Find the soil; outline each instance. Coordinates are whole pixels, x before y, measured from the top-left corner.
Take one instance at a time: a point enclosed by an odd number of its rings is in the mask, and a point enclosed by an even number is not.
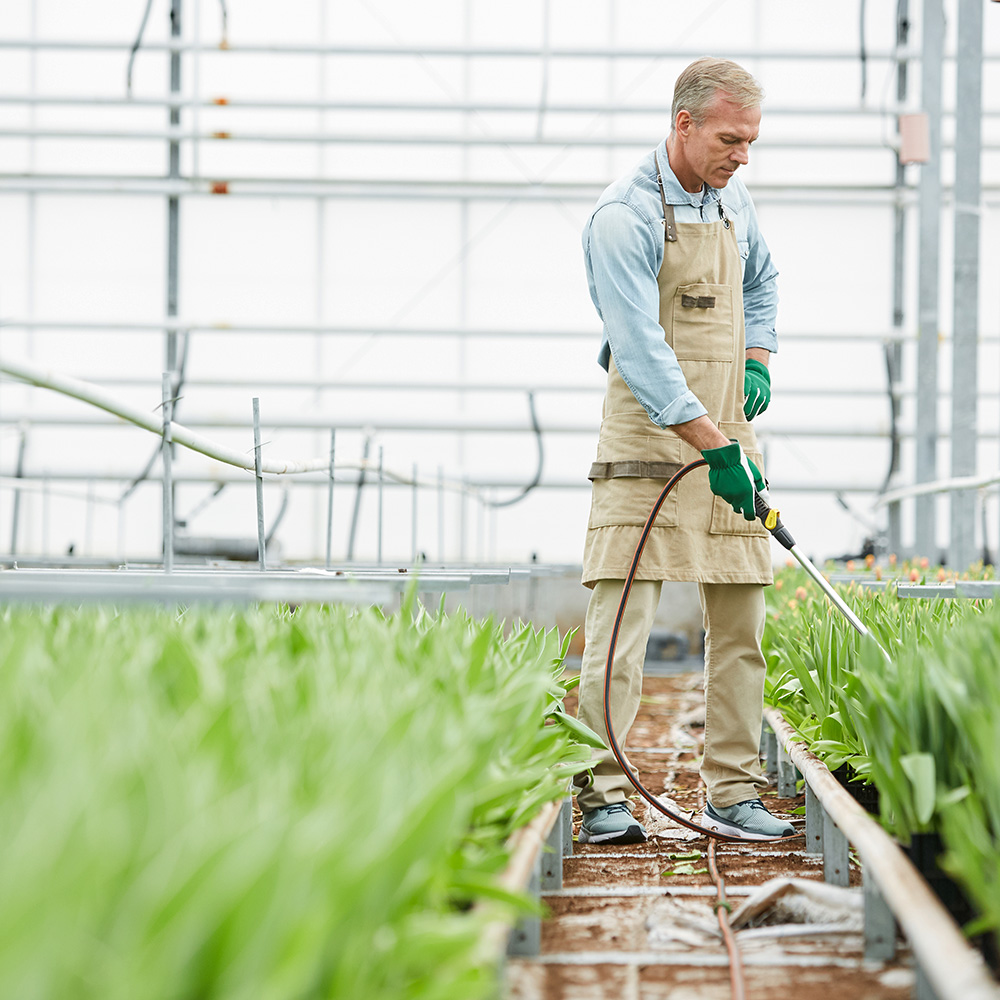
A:
[[[541,954],[536,958],[508,958],[506,970],[506,1000],[683,1000],[732,996],[727,952],[720,937],[714,911],[716,889],[707,870],[707,839],[674,824],[636,797],[633,810],[652,835],[645,844],[608,846],[574,843],[573,855],[563,860],[563,890],[542,894],[548,915],[541,925]],[[864,961],[862,936],[857,927],[833,931],[799,925],[737,932],[749,999],[793,996],[798,1000],[868,1000],[902,1000],[912,993],[914,978],[909,957],[901,945],[893,962]],[[656,795],[671,798],[682,811],[698,812],[704,806],[704,789],[698,773],[704,718],[702,673],[645,677],[639,714],[627,738],[626,753],[639,770],[642,783]],[[773,843],[717,844],[716,859],[733,909],[758,887],[776,878],[823,881],[822,856],[806,854],[804,839]],[[762,797],[770,810],[802,828],[804,819],[792,811],[804,806],[803,795],[789,800],[768,789]],[[860,887],[861,873],[852,859],[850,885]],[[574,833],[579,830],[579,813],[574,810]],[[695,859],[670,857],[700,852]],[[858,889],[848,894],[857,904]]]

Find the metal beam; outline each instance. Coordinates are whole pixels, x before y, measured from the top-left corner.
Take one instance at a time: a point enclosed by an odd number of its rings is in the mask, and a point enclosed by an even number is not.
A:
[[[977,464],[978,323],[981,154],[982,56],[983,0],[959,0],[955,177],[954,268],[951,471],[953,477],[974,475]],[[960,572],[975,560],[976,506],[974,492],[953,493],[951,501],[949,565]]]
[[[919,196],[918,324],[915,466],[917,483],[932,482],[937,478],[939,289],[940,273],[940,223],[942,192],[941,165],[941,140],[942,60],[945,28],[943,0],[923,0],[921,77],[922,105],[928,120],[929,160],[920,167]],[[916,499],[914,551],[933,559],[937,553],[936,524],[936,499],[929,495]]]

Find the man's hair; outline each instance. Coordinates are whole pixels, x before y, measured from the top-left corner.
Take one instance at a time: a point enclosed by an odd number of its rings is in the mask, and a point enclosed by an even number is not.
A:
[[[729,100],[743,108],[758,107],[763,101],[764,91],[756,79],[740,65],[729,60],[711,57],[703,57],[690,64],[680,75],[675,84],[672,107],[671,132],[674,128],[678,112],[685,109],[690,113],[696,126],[700,127],[704,124],[709,109],[719,91],[724,92]]]

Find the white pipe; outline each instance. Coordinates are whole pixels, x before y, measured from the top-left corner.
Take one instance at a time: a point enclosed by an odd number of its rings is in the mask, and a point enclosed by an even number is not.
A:
[[[877,507],[884,506],[902,499],[939,493],[986,488],[1000,483],[1000,471],[981,476],[957,477],[899,488],[885,493],[878,497],[873,506]]]
[[[165,40],[161,42],[144,42],[143,51],[154,52],[219,54],[226,57],[241,54],[416,57],[542,58],[542,48],[506,46],[462,46],[314,45],[303,44],[289,45],[197,45],[180,41]],[[661,60],[673,56],[688,59],[700,54],[691,50],[607,48],[591,47],[567,47],[551,50],[550,57],[588,59],[596,58]],[[716,51],[717,56],[742,62],[752,59],[771,60],[790,60],[808,63],[818,61],[857,61],[857,50],[826,50],[778,49],[759,51]],[[128,41],[52,39],[36,42],[25,39],[2,38],[0,42],[0,50],[54,50],[127,52],[130,45]],[[919,58],[918,49],[869,50],[865,55],[869,60],[896,63]],[[999,55],[983,57],[1000,59]]]
[[[134,408],[90,383],[41,368],[26,360],[0,359],[0,373],[7,374],[36,386],[57,391],[91,405],[162,437],[163,423],[145,412]],[[254,472],[256,463],[244,453],[222,446],[179,424],[171,423],[171,441],[228,465]],[[272,475],[329,472],[329,457],[325,456],[301,461],[261,461],[260,472]],[[383,476],[399,484],[438,487],[438,480],[415,481],[408,475],[383,468]],[[479,489],[461,481],[448,481],[448,489],[477,496]],[[341,468],[372,470],[378,468],[375,463],[344,463]]]
[[[376,133],[316,132],[293,133],[216,130],[198,132],[180,129],[138,130],[134,129],[0,128],[0,138],[29,138],[35,140],[57,139],[131,141],[280,143],[291,144],[426,146],[500,146],[604,148],[608,146],[646,148],[650,145],[650,136],[541,135],[537,134],[475,135],[420,133],[401,134],[397,131]],[[867,150],[896,152],[880,135],[867,139],[851,136],[803,137],[767,135],[767,149],[822,150]],[[983,150],[994,150],[1000,148],[998,143],[982,143]],[[949,144],[943,144],[942,149],[954,148]]]

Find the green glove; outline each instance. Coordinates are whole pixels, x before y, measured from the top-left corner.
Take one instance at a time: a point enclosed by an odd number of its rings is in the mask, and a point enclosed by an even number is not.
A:
[[[709,483],[711,491],[731,505],[735,513],[742,513],[745,520],[751,521],[755,520],[754,491],[766,489],[763,478],[756,465],[748,460],[740,445],[735,441],[730,444],[719,448],[702,450],[702,455],[709,465]]]
[[[771,396],[769,371],[766,365],[755,359],[747,359],[745,363],[744,394],[744,412],[747,419],[752,420],[760,413],[767,409]]]

